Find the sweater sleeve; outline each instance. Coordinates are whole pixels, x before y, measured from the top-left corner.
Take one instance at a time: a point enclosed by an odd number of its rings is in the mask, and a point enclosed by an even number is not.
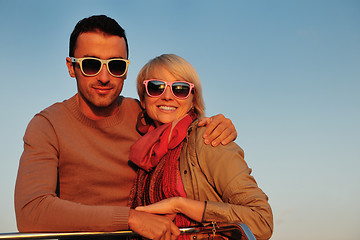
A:
[[[204,221],[208,222],[212,221],[229,222],[239,221],[246,223],[258,239],[270,239],[273,229],[273,219],[271,207],[268,202],[268,198],[264,192],[259,188],[255,180],[251,175],[251,171],[244,160],[244,152],[237,144],[233,143],[226,145],[222,145],[215,148],[204,144],[201,137],[203,133],[199,133],[197,138],[196,151],[199,163],[208,181],[220,196],[223,202],[213,201],[207,201],[204,217]]]
[[[47,119],[40,115],[36,115],[31,121],[28,126],[24,138],[24,150],[20,160],[15,189],[15,208],[18,230],[21,232],[57,232],[80,231],[111,231],[128,229],[128,224],[129,208],[117,206],[91,206],[65,200],[61,199],[57,194],[58,190],[58,158],[60,153],[56,135],[51,124]]]

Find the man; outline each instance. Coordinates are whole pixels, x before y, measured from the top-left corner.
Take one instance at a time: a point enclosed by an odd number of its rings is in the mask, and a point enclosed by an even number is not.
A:
[[[78,93],[64,102],[55,104],[35,115],[28,126],[24,138],[24,151],[21,157],[15,191],[15,208],[18,228],[20,232],[56,232],[79,231],[112,231],[130,229],[150,239],[174,239],[180,234],[179,230],[169,218],[132,210],[127,207],[129,193],[135,177],[135,172],[128,163],[129,148],[140,136],[136,129],[137,117],[141,111],[138,101],[120,96],[128,66],[128,44],[124,31],[115,20],[102,15],[82,19],[75,27],[70,39],[70,50],[66,62],[70,76],[76,78]],[[237,136],[232,123],[221,115],[210,119],[204,119],[202,124],[209,123],[207,141],[216,141],[214,145],[231,141]]]

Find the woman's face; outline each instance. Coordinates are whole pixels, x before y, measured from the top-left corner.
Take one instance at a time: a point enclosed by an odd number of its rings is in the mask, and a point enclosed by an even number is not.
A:
[[[169,123],[181,118],[186,115],[188,111],[192,108],[193,104],[193,94],[191,93],[188,98],[184,99],[178,99],[173,95],[169,86],[167,86],[164,93],[158,97],[149,97],[145,91],[145,96],[142,104],[150,118],[154,120],[154,122],[157,127],[165,123]],[[165,69],[160,69],[156,72],[156,76],[152,78],[162,80],[168,82],[172,82],[179,81]]]

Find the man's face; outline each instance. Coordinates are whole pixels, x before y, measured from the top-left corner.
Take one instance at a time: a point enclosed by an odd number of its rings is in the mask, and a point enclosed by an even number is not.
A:
[[[76,77],[79,96],[79,104],[81,109],[87,111],[86,109],[109,110],[116,107],[117,98],[121,93],[124,81],[126,78],[126,74],[122,77],[113,77],[108,71],[106,66],[104,65],[99,73],[95,76],[89,77],[82,74],[79,64],[77,62],[74,67],[69,58],[67,58],[67,65],[71,77]],[[93,57],[98,58],[106,60],[106,59],[119,58],[127,59],[127,52],[125,40],[119,36],[109,35],[105,35],[101,32],[89,32],[85,33],[81,33],[77,39],[76,46],[74,53],[74,58]]]

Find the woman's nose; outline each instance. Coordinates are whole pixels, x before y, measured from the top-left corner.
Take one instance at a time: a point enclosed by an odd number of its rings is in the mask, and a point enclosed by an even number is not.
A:
[[[169,100],[167,99],[172,99],[173,97],[170,87],[171,86],[166,86],[166,88],[164,94],[162,95],[163,99]]]

